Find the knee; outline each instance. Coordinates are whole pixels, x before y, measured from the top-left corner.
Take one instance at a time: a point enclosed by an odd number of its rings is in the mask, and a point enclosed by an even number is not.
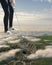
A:
[[[14,8],[12,6],[11,11],[13,14],[14,12]]]
[[[12,8],[12,13],[14,13],[14,8]]]

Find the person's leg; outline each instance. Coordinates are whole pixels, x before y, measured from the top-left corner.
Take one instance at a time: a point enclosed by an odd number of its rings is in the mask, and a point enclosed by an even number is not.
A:
[[[12,28],[13,24],[13,21],[14,9],[11,5],[9,1],[9,14],[10,12],[9,17],[9,28]]]
[[[8,29],[8,18],[9,14],[8,9],[8,5],[6,1],[7,0],[1,0],[0,2],[4,11],[4,29],[6,33]]]

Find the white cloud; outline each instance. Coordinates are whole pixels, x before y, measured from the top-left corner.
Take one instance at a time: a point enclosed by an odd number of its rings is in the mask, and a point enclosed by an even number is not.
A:
[[[29,25],[49,25],[50,24],[51,26],[52,22],[52,14],[47,12],[48,13],[27,13],[21,12],[17,12],[17,16],[16,14],[17,18],[15,18],[15,21],[18,17],[18,21],[22,24],[27,25],[31,24]]]
[[[43,2],[47,2],[51,3],[52,1],[52,0],[31,0],[34,1],[38,1]]]

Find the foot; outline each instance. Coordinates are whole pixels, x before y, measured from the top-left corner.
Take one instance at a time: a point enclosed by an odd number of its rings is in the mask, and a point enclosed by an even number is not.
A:
[[[12,27],[8,29],[10,30],[11,31],[17,30],[16,29]]]
[[[7,34],[14,34],[10,31],[6,31],[8,32],[4,32]]]
[[[9,28],[9,31],[13,32],[11,33],[16,33],[17,30],[14,28]]]
[[[15,29],[11,27],[10,29],[9,27],[10,32],[11,30],[15,30]]]

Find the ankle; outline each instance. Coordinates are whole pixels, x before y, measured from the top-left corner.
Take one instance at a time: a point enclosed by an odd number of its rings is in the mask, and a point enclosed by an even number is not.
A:
[[[3,31],[6,33],[8,30]]]

